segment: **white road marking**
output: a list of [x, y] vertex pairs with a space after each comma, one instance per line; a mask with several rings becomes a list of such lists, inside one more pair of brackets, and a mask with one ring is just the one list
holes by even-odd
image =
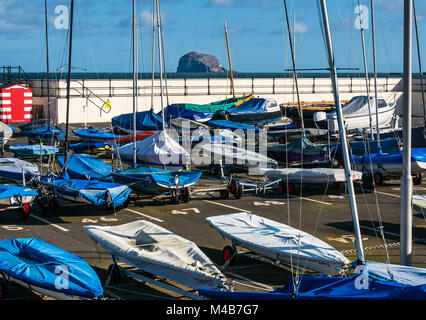
[[389, 196], [396, 197], [400, 198], [400, 195], [397, 195], [383, 192], [377, 191], [375, 191], [376, 193], [385, 195]]
[[45, 223], [62, 231], [66, 232], [70, 231], [69, 230], [58, 225], [53, 223], [38, 216], [34, 215], [31, 215], [29, 216], [35, 219]]
[[[274, 288], [270, 286], [268, 286], [250, 279], [246, 277], [236, 274], [232, 272], [226, 272], [226, 269], [225, 271], [226, 273], [236, 278], [238, 278], [249, 282], [257, 286], [257, 288], [261, 288], [264, 290], [270, 291], [274, 291]], [[243, 284], [243, 285], [247, 285], [248, 286], [247, 284]], [[252, 285], [251, 287], [253, 287]]]
[[125, 210], [129, 211], [130, 212], [134, 213], [147, 218], [158, 222], [164, 222], [163, 220], [153, 217], [150, 216], [142, 213], [138, 212], [137, 211], [126, 208]]
[[194, 211], [194, 213], [200, 213], [200, 211], [196, 208], [185, 208], [187, 209], [176, 210], [172, 210], [172, 212], [171, 213], [176, 215], [177, 214], [181, 214], [185, 215], [189, 212], [187, 211]]
[[326, 205], [332, 205], [332, 203], [325, 202], [313, 199], [312, 199], [305, 197], [301, 197], [293, 195], [289, 195], [289, 197], [295, 198], [299, 198], [305, 200], [318, 203]]
[[239, 208], [238, 208], [231, 206], [216, 202], [208, 200], [202, 200], [208, 203], [210, 203], [221, 206], [226, 207], [228, 208], [237, 210], [249, 213], [253, 212], [248, 210], [247, 210]]

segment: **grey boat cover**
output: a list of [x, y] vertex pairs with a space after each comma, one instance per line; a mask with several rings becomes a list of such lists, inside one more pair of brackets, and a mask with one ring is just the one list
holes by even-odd
[[116, 226], [84, 226], [83, 228], [92, 239], [99, 244], [115, 258], [144, 271], [161, 276], [180, 283], [194, 289], [202, 287], [207, 287], [213, 289], [219, 289], [224, 285], [226, 278], [204, 253], [200, 250], [196, 244], [173, 233], [159, 226], [144, 220], [136, 221]]
[[6, 124], [0, 121], [0, 147], [6, 144], [8, 140], [12, 137], [13, 133], [13, 131], [11, 127], [10, 127]]
[[[236, 245], [246, 248], [256, 253], [275, 260], [279, 260], [288, 259], [292, 254], [294, 262], [299, 260], [302, 267], [305, 262], [309, 262], [311, 267], [316, 268], [316, 271], [331, 274], [336, 274], [338, 266], [342, 267], [350, 261], [334, 248], [321, 240], [307, 233], [292, 227], [269, 219], [245, 212], [209, 217], [205, 221], [225, 237], [236, 243]], [[319, 261], [319, 265], [314, 263]]]
[[[288, 179], [289, 181], [302, 183], [309, 183], [346, 182], [346, 177], [344, 169], [334, 168], [314, 168], [310, 169], [306, 168], [289, 168], [275, 169], [255, 168], [251, 168], [248, 174], [253, 175], [264, 176], [268, 178], [273, 180], [278, 179]], [[362, 180], [362, 172], [356, 171], [351, 171], [353, 181], [354, 180]]]
[[[147, 165], [170, 166], [184, 167], [190, 164], [190, 154], [165, 131], [158, 131], [157, 133], [143, 140], [136, 143], [137, 164], [142, 165]], [[133, 141], [119, 148], [118, 151], [121, 160], [128, 162], [133, 162]]]
[[413, 195], [412, 199], [413, 205], [413, 206], [417, 211], [422, 212], [426, 212], [426, 195]]

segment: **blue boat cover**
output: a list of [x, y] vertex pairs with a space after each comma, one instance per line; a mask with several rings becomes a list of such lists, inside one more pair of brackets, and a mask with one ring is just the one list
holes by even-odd
[[230, 108], [226, 110], [226, 113], [233, 114], [242, 114], [240, 113], [249, 114], [255, 114], [268, 112], [267, 103], [268, 100], [263, 98], [253, 98], [243, 103], [238, 106]]
[[8, 198], [17, 197], [31, 196], [34, 197], [38, 196], [38, 192], [35, 190], [25, 187], [10, 185], [0, 185], [0, 199], [4, 199]]
[[43, 145], [38, 145], [34, 144], [32, 145], [12, 145], [9, 147], [9, 151], [13, 152], [15, 157], [16, 156], [29, 156], [52, 155], [58, 152], [59, 148], [53, 146]]
[[39, 170], [37, 165], [30, 163], [20, 159], [14, 158], [0, 158], [0, 176], [3, 177], [19, 181], [22, 181], [23, 173], [24, 173], [26, 181], [31, 180], [39, 174]]
[[101, 140], [106, 141], [115, 139], [119, 138], [119, 136], [109, 132], [106, 132], [92, 128], [88, 128], [86, 129], [76, 130], [72, 130], [72, 132], [83, 140]]
[[[67, 166], [67, 172], [72, 179], [87, 179], [89, 180], [102, 178], [112, 174], [113, 169], [110, 165], [90, 155], [84, 154], [70, 154], [68, 159]], [[65, 164], [65, 157], [66, 156], [62, 155], [57, 156], [57, 161], [62, 168]]]
[[[359, 273], [348, 277], [310, 276], [301, 276], [288, 282], [281, 288], [272, 292], [238, 292], [211, 290], [203, 288], [198, 290], [199, 294], [213, 300], [379, 300], [426, 300], [426, 285], [411, 286], [391, 281], [383, 281], [363, 277], [365, 276]], [[295, 293], [294, 286], [297, 282], [299, 283], [297, 293]], [[368, 286], [362, 287], [364, 280], [366, 284], [368, 279]]]
[[79, 198], [84, 199], [96, 206], [110, 205], [115, 208], [120, 206], [127, 200], [131, 193], [131, 189], [127, 186], [115, 183], [93, 180], [67, 179], [68, 175], [64, 175], [57, 179], [51, 176], [41, 177], [41, 182], [51, 186], [61, 196], [68, 199], [79, 202]]
[[148, 194], [157, 194], [166, 193], [175, 188], [182, 189], [191, 185], [197, 182], [201, 176], [202, 172], [194, 171], [170, 170], [158, 168], [146, 167], [139, 167], [137, 168], [133, 168], [121, 171], [114, 172], [114, 181], [128, 185], [135, 190], [141, 193]]
[[[81, 257], [38, 239], [32, 238], [20, 238], [0, 241], [0, 271], [10, 276], [27, 284], [68, 295], [77, 296], [88, 299], [95, 298], [103, 295], [103, 289], [99, 278], [95, 272]], [[65, 272], [67, 272], [68, 286], [57, 286], [58, 277]]]
[[[247, 130], [253, 130], [257, 132], [264, 132], [264, 130], [260, 128], [250, 125], [243, 123], [236, 122], [225, 120], [211, 120], [207, 123], [211, 126], [215, 128], [225, 129], [238, 130], [236, 129]], [[254, 99], [249, 100], [250, 101]]]
[[65, 136], [65, 132], [59, 129], [49, 126], [45, 126], [37, 128], [23, 131], [22, 134], [30, 138], [37, 138], [40, 140], [50, 139], [54, 138], [58, 140], [60, 140]]
[[[370, 155], [357, 156], [353, 155], [351, 160], [355, 163], [364, 163], [368, 164], [369, 162], [376, 164], [376, 163], [381, 164], [402, 164], [403, 155], [401, 151], [387, 154], [383, 153], [379, 154], [375, 153]], [[426, 148], [412, 148], [412, 160], [423, 162], [426, 162]]]
[[80, 142], [78, 143], [70, 144], [70, 149], [77, 153], [84, 152], [90, 152], [96, 149], [103, 149], [110, 148], [114, 146], [114, 144], [107, 142]]
[[[147, 111], [139, 112], [136, 113], [136, 129], [139, 133], [139, 131], [156, 131], [162, 129], [162, 117], [158, 115], [151, 110]], [[113, 126], [118, 128], [128, 133], [133, 133], [133, 113], [129, 113], [127, 114], [123, 114], [112, 118], [111, 122]]]
[[[185, 108], [185, 104], [171, 104], [164, 109], [165, 120], [168, 121], [171, 119], [179, 118], [183, 118], [196, 121], [202, 122], [210, 120], [213, 116], [214, 114], [212, 113], [196, 111], [197, 110], [192, 110]], [[159, 114], [161, 117], [161, 112]]]
[[[352, 155], [360, 156], [364, 155], [368, 153], [378, 153], [377, 144], [376, 140], [373, 141], [371, 140], [367, 142], [361, 141], [353, 141], [349, 143], [350, 151]], [[381, 152], [386, 154], [387, 153], [395, 153], [399, 151], [398, 143], [398, 139], [395, 137], [392, 137], [381, 140]], [[328, 147], [336, 148], [336, 155], [342, 155], [342, 147], [340, 143], [336, 144], [333, 144]]]

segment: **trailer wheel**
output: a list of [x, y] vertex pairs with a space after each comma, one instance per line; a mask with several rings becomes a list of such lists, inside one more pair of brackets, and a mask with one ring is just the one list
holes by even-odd
[[228, 265], [234, 265], [235, 261], [235, 250], [230, 246], [225, 246], [222, 251], [222, 256], [225, 263], [228, 263]]
[[233, 194], [236, 199], [240, 199], [243, 195], [243, 191], [242, 187], [237, 181], [233, 180], [230, 183], [229, 187], [229, 191]]
[[415, 173], [417, 174], [413, 175], [413, 184], [416, 185], [421, 185], [422, 181], [422, 174], [420, 173]]
[[293, 183], [287, 183], [282, 180], [279, 183], [279, 193], [283, 195], [290, 194], [294, 193], [295, 188]]
[[110, 283], [115, 284], [119, 283], [121, 278], [121, 274], [119, 268], [115, 264], [111, 264], [108, 268], [108, 274], [110, 277]]
[[172, 191], [171, 194], [171, 202], [175, 204], [179, 204], [180, 201], [180, 197], [178, 196], [177, 191]]
[[8, 297], [8, 284], [6, 283], [1, 283], [0, 286], [0, 299], [7, 299]]
[[339, 190], [340, 188], [340, 183], [339, 182], [335, 182], [334, 184], [334, 188], [335, 190]]
[[55, 213], [57, 209], [58, 205], [57, 201], [55, 200], [57, 199], [52, 198], [50, 200], [49, 198], [48, 205], [48, 211], [51, 213]]
[[182, 200], [185, 204], [186, 203], [190, 201], [190, 192], [189, 187], [185, 187], [182, 192], [181, 195]]
[[220, 190], [220, 198], [223, 199], [229, 199], [229, 191], [227, 190]]
[[374, 184], [377, 185], [383, 185], [383, 179], [384, 181], [383, 175], [379, 172], [378, 172], [374, 174]]
[[23, 206], [23, 208], [19, 210], [19, 218], [21, 221], [25, 221], [29, 218], [30, 212], [30, 205], [28, 203], [24, 203]]
[[374, 185], [373, 180], [370, 174], [364, 174], [362, 177], [363, 184], [363, 188], [366, 189], [374, 189]]

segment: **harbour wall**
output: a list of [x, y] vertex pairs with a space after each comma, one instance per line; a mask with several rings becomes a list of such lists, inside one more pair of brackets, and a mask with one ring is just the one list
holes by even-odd
[[[81, 80], [73, 79], [70, 86], [70, 102], [69, 123], [107, 123], [115, 116], [125, 113], [131, 113], [133, 109], [132, 80], [103, 79], [99, 80]], [[160, 82], [157, 78], [152, 86], [151, 79], [138, 80], [138, 86], [137, 111], [149, 110], [152, 106], [156, 112], [172, 103], [185, 103], [204, 104], [231, 97], [233, 93], [231, 79], [208, 78], [190, 79], [169, 79], [162, 84], [164, 94], [162, 99]], [[275, 99], [278, 104], [297, 102], [293, 78], [236, 78], [234, 82], [235, 96], [249, 96], [252, 92], [256, 96]], [[298, 85], [301, 102], [333, 101], [333, 96], [331, 80], [327, 78], [299, 78]], [[51, 106], [51, 116], [58, 123], [66, 123], [67, 87], [65, 80], [51, 80], [50, 84]], [[402, 105], [403, 79], [396, 77], [377, 78], [377, 85], [378, 95], [384, 98], [388, 103], [395, 102], [397, 106], [397, 114], [402, 116]], [[47, 80], [33, 80], [33, 119], [47, 118]], [[366, 82], [364, 78], [357, 78], [348, 77], [339, 79], [340, 100], [347, 100], [357, 95], [366, 95]], [[413, 79], [413, 122], [422, 120], [423, 112], [419, 79]], [[369, 79], [370, 95], [374, 95], [374, 79]]]

